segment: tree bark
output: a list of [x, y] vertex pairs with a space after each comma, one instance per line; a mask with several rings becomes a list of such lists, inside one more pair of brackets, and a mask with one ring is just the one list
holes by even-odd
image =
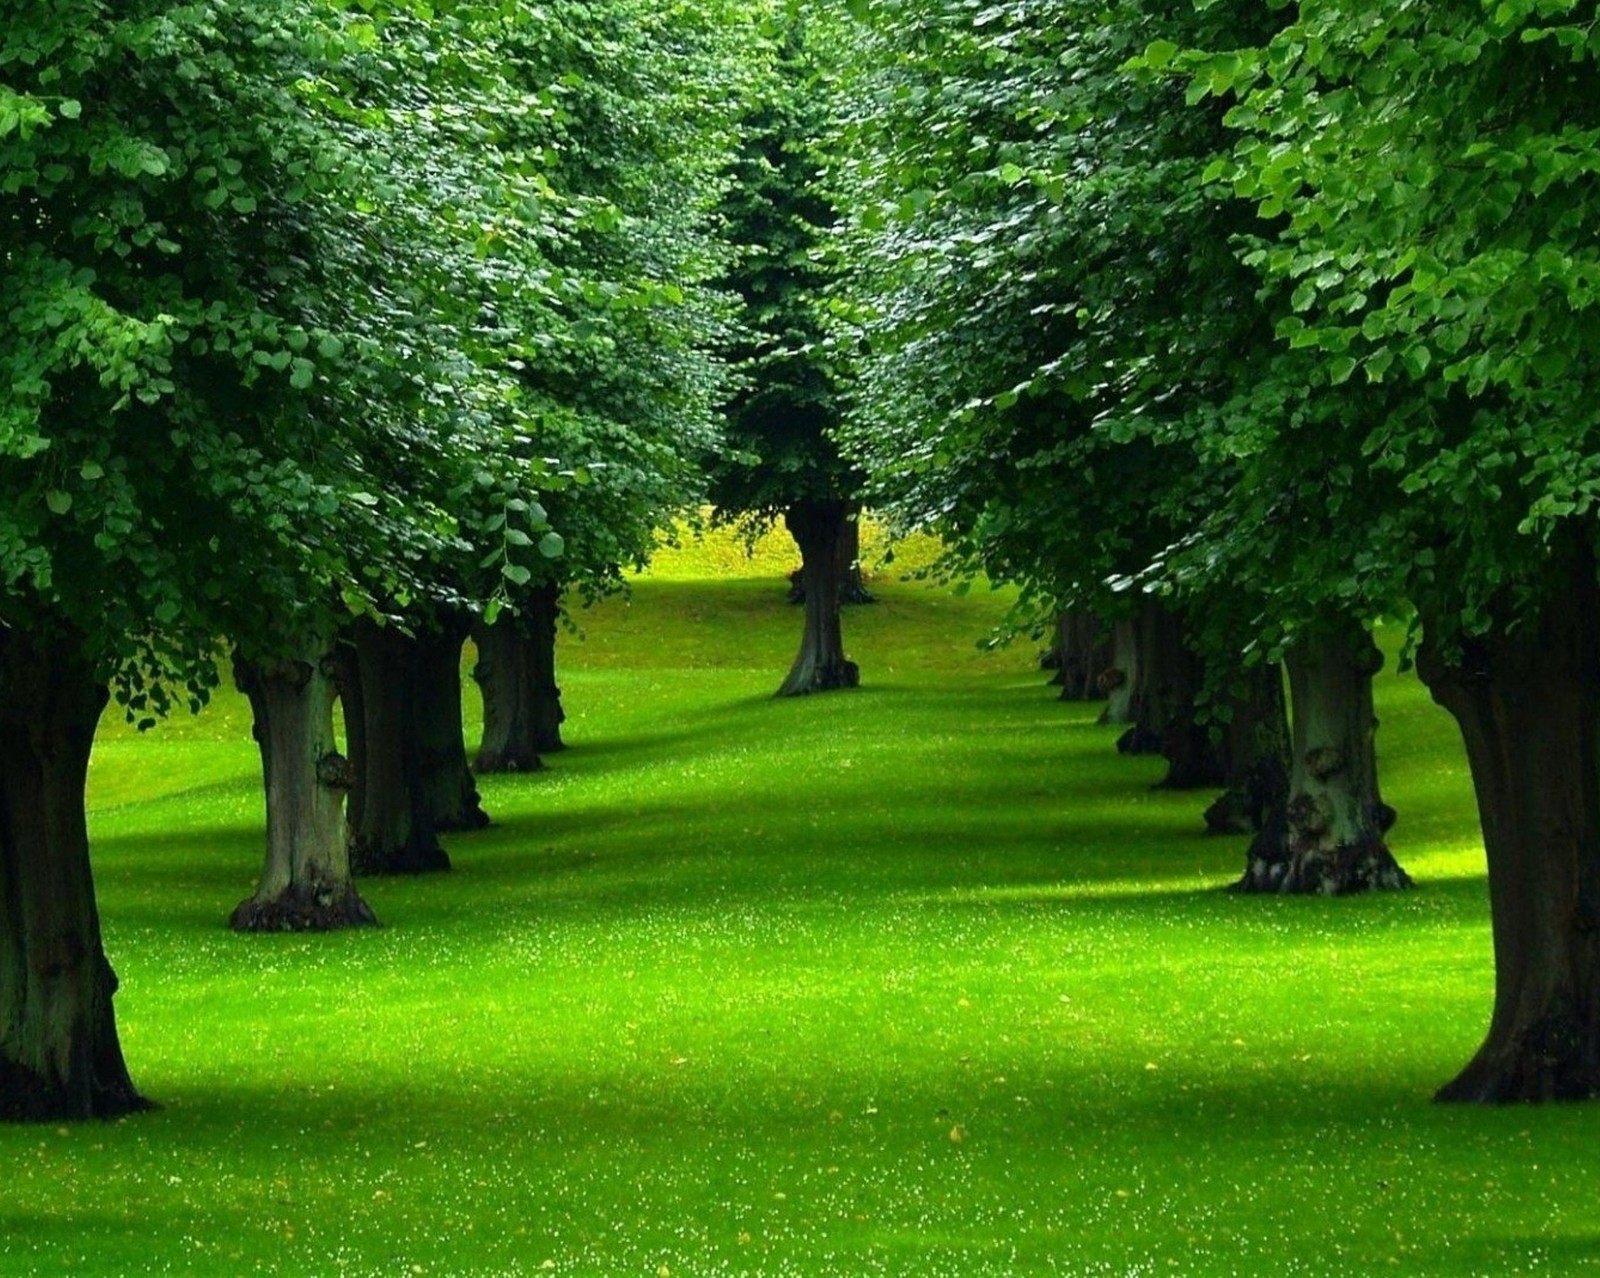
[[1189, 643], [1181, 617], [1156, 599], [1144, 598], [1135, 623], [1137, 650], [1137, 681], [1132, 697], [1135, 720], [1117, 743], [1118, 752], [1133, 754], [1159, 753], [1168, 760], [1168, 771], [1157, 788], [1190, 789], [1222, 785], [1226, 781], [1221, 752], [1206, 727], [1197, 722], [1196, 698], [1204, 683], [1204, 663]]
[[359, 662], [353, 642], [347, 630], [336, 639], [331, 655], [331, 668], [337, 695], [343, 709], [347, 761], [351, 783], [347, 794], [346, 815], [348, 837], [352, 839], [361, 822], [367, 758], [365, 739], [365, 705], [362, 697]]
[[484, 707], [481, 745], [474, 765], [479, 774], [539, 771], [543, 766], [535, 745], [530, 641], [520, 619], [504, 613], [491, 625], [478, 624], [473, 631], [479, 657], [472, 674], [480, 689]]
[[71, 633], [44, 634], [0, 627], [0, 1120], [31, 1121], [113, 1117], [149, 1107], [129, 1078], [112, 1011], [117, 980], [104, 953], [90, 864], [85, 812], [85, 783], [94, 733], [108, 694]]
[[1354, 622], [1340, 622], [1306, 635], [1287, 655], [1291, 702], [1292, 760], [1285, 829], [1263, 828], [1248, 851], [1246, 873], [1235, 888], [1246, 892], [1343, 894], [1366, 890], [1407, 888], [1413, 885], [1383, 841], [1395, 815], [1380, 799], [1374, 742], [1377, 722], [1373, 709], [1372, 678], [1382, 668], [1383, 656], [1364, 627]]
[[1132, 618], [1114, 622], [1112, 630], [1110, 663], [1098, 676], [1098, 685], [1108, 701], [1097, 722], [1107, 725], [1131, 724], [1136, 720], [1138, 708], [1134, 697], [1139, 681], [1139, 649], [1137, 628]]
[[416, 723], [415, 689], [418, 679], [415, 640], [393, 628], [362, 619], [351, 628], [359, 672], [364, 768], [354, 779], [360, 823], [355, 826], [351, 854], [352, 869], [359, 874], [416, 873], [450, 869], [450, 860], [440, 845], [421, 783], [422, 769]]
[[473, 672], [485, 703], [482, 741], [475, 765], [478, 773], [510, 773], [541, 769], [540, 753], [565, 749], [560, 729], [565, 717], [556, 677], [555, 660], [561, 586], [554, 584], [534, 592], [519, 617], [503, 613], [492, 626], [478, 625], [474, 632], [480, 658]]
[[266, 795], [267, 839], [265, 866], [255, 894], [235, 907], [230, 926], [241, 931], [304, 931], [376, 924], [374, 913], [356, 891], [351, 876], [344, 801], [351, 785], [350, 762], [336, 750], [332, 712], [336, 694], [331, 651], [307, 651], [304, 659], [254, 662], [235, 656], [234, 679], [250, 701], [254, 717], [253, 732], [260, 749]]
[[777, 695], [788, 696], [859, 686], [859, 667], [844, 656], [840, 618], [840, 542], [849, 519], [851, 504], [841, 501], [809, 500], [796, 503], [786, 512], [786, 524], [801, 552], [805, 597], [805, 623], [800, 650]]
[[[840, 584], [840, 605], [872, 604], [878, 600], [865, 586], [860, 563], [860, 504], [852, 504], [848, 509], [847, 521], [836, 547], [837, 570]], [[807, 600], [804, 567], [790, 573], [788, 599], [790, 603], [801, 604]]]
[[1057, 616], [1057, 680], [1062, 689], [1060, 699], [1070, 701], [1096, 700], [1106, 696], [1100, 679], [1113, 665], [1112, 650], [1099, 620], [1085, 608], [1063, 609]]
[[1227, 700], [1230, 713], [1223, 730], [1222, 750], [1226, 770], [1225, 791], [1205, 812], [1205, 821], [1209, 834], [1265, 833], [1280, 843], [1286, 837], [1291, 753], [1281, 666], [1253, 666], [1241, 672], [1241, 685]]
[[463, 831], [481, 829], [490, 824], [472, 776], [465, 749], [462, 705], [461, 652], [472, 625], [469, 616], [448, 616], [436, 627], [418, 630], [414, 643], [416, 670], [412, 721], [417, 740], [419, 802], [428, 810], [433, 828], [439, 831]]
[[1600, 1094], [1600, 749], [1600, 597], [1590, 554], [1568, 551], [1566, 583], [1547, 595], [1536, 616], [1516, 629], [1498, 628], [1447, 657], [1433, 641], [1431, 626], [1417, 665], [1434, 698], [1459, 724], [1471, 768], [1487, 857], [1495, 968], [1495, 1001], [1486, 1040], [1463, 1072], [1436, 1095], [1439, 1100], [1493, 1102], [1588, 1098]]

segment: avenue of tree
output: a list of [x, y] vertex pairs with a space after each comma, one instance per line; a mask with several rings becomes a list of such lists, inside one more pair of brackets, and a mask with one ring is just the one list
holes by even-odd
[[[563, 744], [555, 649], [563, 608], [616, 589], [675, 513], [708, 501], [720, 517], [788, 526], [801, 553], [802, 643], [782, 695], [855, 687], [839, 624], [862, 502], [944, 538], [951, 568], [1019, 587], [1019, 617], [1049, 619], [1063, 697], [1104, 697], [1122, 749], [1165, 756], [1165, 786], [1212, 793], [1206, 827], [1249, 839], [1239, 891], [1337, 893], [1411, 885], [1387, 847], [1371, 691], [1378, 621], [1409, 621], [1417, 669], [1466, 740], [1488, 856], [1497, 992], [1485, 1045], [1440, 1097], [1491, 1102], [1600, 1094], [1600, 549], [1596, 542], [1600, 111], [1591, 83], [1600, 44], [1576, 0], [1165, 5], [1142, 0], [856, 0], [839, 10], [781, 0], [558, 0], [535, 6], [411, 0], [25, 0], [0, 35], [0, 1030], [0, 1119], [112, 1116], [144, 1105], [122, 1059], [93, 891], [83, 792], [96, 724], [109, 702], [141, 724], [203, 701], [225, 672], [250, 699], [267, 801], [264, 872], [233, 926], [269, 930], [373, 923], [354, 876], [448, 869], [438, 833], [487, 823], [472, 772], [531, 771]], [[486, 717], [475, 760], [462, 737], [461, 653], [473, 637]]]

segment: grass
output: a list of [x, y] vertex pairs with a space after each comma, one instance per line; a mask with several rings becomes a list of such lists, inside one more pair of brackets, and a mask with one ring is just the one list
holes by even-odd
[[[1055, 702], [1025, 649], [982, 654], [974, 645], [1004, 601], [879, 579], [883, 603], [847, 614], [847, 641], [867, 680], [859, 692], [787, 702], [770, 698], [798, 639], [778, 567], [716, 545], [670, 553], [631, 593], [581, 618], [586, 638], [563, 651], [571, 748], [543, 774], [483, 783], [496, 827], [450, 841], [454, 875], [364, 885], [386, 928], [331, 936], [234, 937], [221, 922], [252, 884], [262, 835], [256, 763], [238, 698], [139, 738], [109, 723], [93, 762], [91, 817], [107, 942], [124, 983], [119, 1016], [134, 1077], [163, 1109], [114, 1124], [0, 1129], [0, 1274], [1196, 1275], [1572, 1273], [1600, 1265], [1592, 1173], [1600, 1116], [1596, 1107], [1441, 1108], [1427, 1100], [1480, 1041], [1492, 989], [1484, 885], [1469, 790], [1451, 726], [1410, 679], [1382, 677], [1385, 794], [1402, 812], [1393, 846], [1421, 885], [1415, 893], [1340, 901], [1239, 899], [1216, 890], [1240, 869], [1240, 843], [1197, 834], [1201, 796], [1152, 793], [1156, 763], [1117, 758], [1092, 709]], [[745, 576], [708, 575], [715, 555]]]

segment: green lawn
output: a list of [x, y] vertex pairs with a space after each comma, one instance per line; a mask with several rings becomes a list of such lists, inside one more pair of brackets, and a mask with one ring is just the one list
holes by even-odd
[[1202, 796], [1151, 793], [1157, 762], [1118, 758], [1093, 709], [1055, 702], [1025, 646], [989, 655], [974, 647], [1001, 603], [879, 578], [883, 603], [847, 614], [847, 640], [866, 681], [858, 692], [794, 701], [771, 699], [798, 637], [770, 559], [730, 560], [741, 578], [709, 578], [692, 550], [581, 621], [586, 639], [562, 641], [571, 748], [543, 774], [484, 783], [495, 828], [450, 840], [453, 875], [364, 885], [384, 929], [327, 936], [233, 936], [221, 921], [252, 885], [262, 834], [256, 760], [237, 698], [140, 738], [108, 722], [91, 777], [92, 834], [125, 1048], [137, 1083], [164, 1108], [111, 1125], [0, 1129], [0, 1274], [1198, 1275], [1567, 1273], [1600, 1266], [1594, 1174], [1600, 1107], [1438, 1108], [1428, 1100], [1480, 1041], [1491, 999], [1485, 890], [1469, 790], [1450, 724], [1409, 678], [1382, 677], [1384, 794], [1402, 813], [1392, 843], [1421, 886], [1411, 894], [1335, 901], [1240, 899], [1216, 890], [1240, 869], [1241, 843], [1198, 834]]

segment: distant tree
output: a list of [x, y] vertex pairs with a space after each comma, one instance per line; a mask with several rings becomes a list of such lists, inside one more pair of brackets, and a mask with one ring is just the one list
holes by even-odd
[[841, 415], [840, 373], [826, 346], [822, 317], [833, 278], [823, 252], [824, 239], [837, 217], [823, 189], [821, 142], [826, 132], [826, 97], [819, 86], [819, 63], [807, 46], [807, 21], [794, 11], [778, 11], [770, 21], [774, 58], [758, 104], [743, 124], [744, 142], [725, 207], [729, 236], [742, 255], [728, 282], [744, 301], [749, 340], [738, 356], [746, 384], [728, 407], [728, 446], [712, 463], [712, 499], [722, 517], [749, 519], [760, 527], [781, 517], [802, 554], [800, 589], [805, 609], [801, 647], [778, 692], [785, 697], [858, 685], [860, 669], [845, 656], [840, 618], [841, 595], [851, 578], [861, 475], [840, 454], [831, 434]]

